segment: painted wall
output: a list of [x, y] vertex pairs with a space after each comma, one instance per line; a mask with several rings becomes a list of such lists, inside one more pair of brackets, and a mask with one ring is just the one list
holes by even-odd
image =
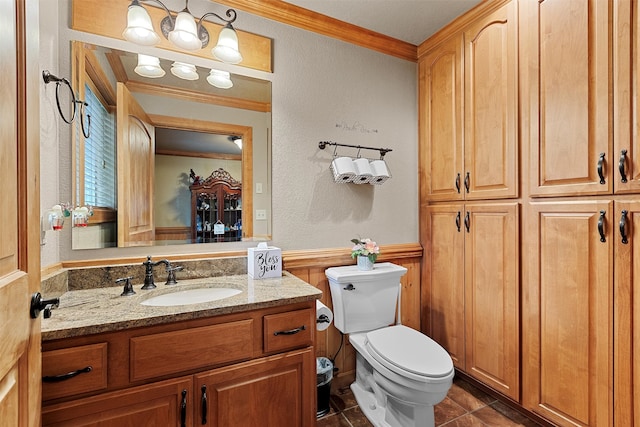
[[[272, 244], [285, 250], [348, 247], [350, 238], [357, 236], [373, 238], [382, 244], [418, 242], [417, 122], [417, 64], [248, 14], [240, 11], [235, 27], [273, 38], [274, 74], [216, 63], [222, 69], [272, 81], [273, 98], [272, 111]], [[42, 84], [41, 89], [42, 209], [71, 198], [71, 139], [69, 127], [58, 118], [55, 103], [55, 86]], [[41, 16], [59, 16], [59, 27], [51, 20], [41, 20], [41, 67], [69, 77], [69, 40], [75, 39], [132, 51], [134, 46], [127, 42], [76, 32], [69, 29], [69, 0], [40, 0]], [[385, 157], [393, 177], [382, 186], [335, 184], [329, 170], [334, 149], [319, 150], [319, 140], [394, 149]], [[71, 251], [70, 229], [58, 233], [48, 232], [42, 251], [42, 266], [65, 260], [105, 258], [162, 254], [233, 250], [255, 245], [248, 242], [225, 244]], [[195, 16], [221, 7], [206, 0], [193, 0], [189, 6]], [[356, 156], [356, 149], [338, 149], [338, 155]], [[186, 56], [163, 50], [163, 56], [178, 60]], [[200, 66], [210, 66], [214, 62], [196, 58], [191, 61]], [[169, 1], [172, 10], [179, 10], [184, 3]], [[375, 151], [361, 151], [363, 156], [378, 157]], [[153, 54], [158, 49], [146, 48], [143, 52]]]

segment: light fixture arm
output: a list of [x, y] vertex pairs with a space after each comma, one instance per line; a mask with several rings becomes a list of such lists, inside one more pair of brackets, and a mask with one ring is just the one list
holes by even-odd
[[232, 24], [236, 19], [237, 18], [237, 14], [235, 10], [233, 9], [228, 9], [225, 14], [230, 19], [226, 19], [222, 17], [216, 13], [212, 12], [209, 12], [205, 14], [200, 18], [198, 22], [198, 26], [201, 26], [203, 21], [205, 17], [210, 16], [214, 16], [220, 20], [228, 24]]
[[[164, 10], [172, 25], [172, 27], [175, 23], [173, 16], [171, 15], [171, 11], [167, 8], [165, 4], [158, 0], [132, 0], [131, 6], [140, 6], [140, 1], [148, 2], [152, 2], [160, 5], [163, 10]], [[186, 0], [186, 4], [188, 4], [188, 0]], [[185, 10], [187, 10], [187, 8], [185, 5]]]

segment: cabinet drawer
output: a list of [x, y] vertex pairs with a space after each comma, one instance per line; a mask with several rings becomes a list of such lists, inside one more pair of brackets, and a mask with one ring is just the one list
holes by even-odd
[[134, 381], [172, 374], [250, 358], [253, 354], [253, 319], [239, 321], [189, 329], [130, 338], [130, 380]]
[[42, 352], [42, 367], [43, 385], [42, 392], [44, 401], [69, 396], [86, 392], [101, 390], [107, 388], [107, 343], [96, 344]]
[[314, 336], [315, 324], [315, 312], [309, 309], [264, 316], [264, 351], [267, 353], [312, 345]]

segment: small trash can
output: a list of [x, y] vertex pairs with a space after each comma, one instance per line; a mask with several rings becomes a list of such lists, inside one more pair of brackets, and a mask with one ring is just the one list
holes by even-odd
[[333, 364], [327, 357], [318, 357], [316, 361], [317, 373], [317, 418], [318, 418], [326, 414], [330, 411], [330, 389], [333, 376]]

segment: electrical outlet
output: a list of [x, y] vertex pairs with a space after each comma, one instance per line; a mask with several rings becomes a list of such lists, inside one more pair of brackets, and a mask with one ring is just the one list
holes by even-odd
[[266, 220], [267, 218], [266, 210], [262, 209], [258, 209], [257, 211], [256, 209], [256, 220]]
[[256, 183], [256, 187], [255, 188], [256, 194], [262, 194], [263, 190], [262, 185], [262, 183]]

